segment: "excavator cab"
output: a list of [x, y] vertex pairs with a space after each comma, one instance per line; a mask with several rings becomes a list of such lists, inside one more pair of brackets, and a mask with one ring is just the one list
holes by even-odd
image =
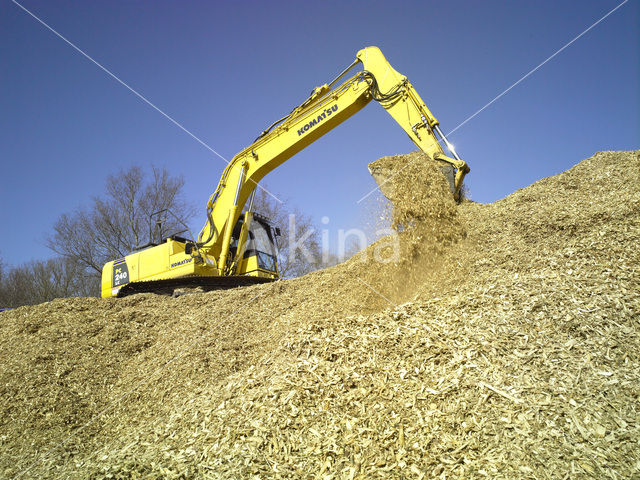
[[[267, 217], [253, 213], [242, 258], [238, 263], [236, 270], [239, 274], [245, 275], [276, 278], [278, 277], [277, 246], [277, 238], [280, 234], [279, 228], [274, 227], [272, 223]], [[245, 213], [239, 217], [232, 234], [230, 246], [230, 258], [236, 258], [238, 250], [242, 227], [245, 221]]]

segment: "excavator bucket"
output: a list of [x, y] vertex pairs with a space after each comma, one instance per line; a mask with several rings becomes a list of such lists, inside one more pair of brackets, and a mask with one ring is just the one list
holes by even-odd
[[[378, 185], [379, 189], [388, 200], [394, 203], [395, 197], [393, 186], [393, 183], [389, 181], [394, 175], [401, 175], [400, 171], [393, 169], [386, 165], [376, 162], [369, 164], [368, 168], [370, 173]], [[459, 189], [456, 189], [455, 184], [455, 168], [450, 164], [442, 162], [439, 162], [439, 167], [449, 184], [450, 189], [456, 201], [459, 201], [460, 195]]]

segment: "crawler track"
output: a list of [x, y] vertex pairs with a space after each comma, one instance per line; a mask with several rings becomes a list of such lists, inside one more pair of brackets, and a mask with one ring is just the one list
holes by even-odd
[[268, 278], [249, 276], [221, 276], [217, 277], [189, 277], [129, 283], [121, 288], [116, 296], [120, 298], [139, 293], [152, 293], [164, 295], [173, 295], [175, 290], [183, 288], [200, 288], [204, 291], [220, 290], [265, 283], [268, 283], [274, 280]]

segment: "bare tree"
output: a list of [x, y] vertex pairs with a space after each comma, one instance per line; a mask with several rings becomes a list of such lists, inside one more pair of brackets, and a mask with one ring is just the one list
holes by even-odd
[[60, 258], [56, 258], [43, 261], [36, 261], [8, 269], [3, 267], [0, 271], [0, 308], [14, 307], [37, 304], [57, 298], [76, 296], [88, 296], [91, 292], [91, 279], [87, 279], [82, 268], [78, 263], [68, 259]]
[[[182, 192], [184, 181], [181, 177], [173, 177], [163, 168], [152, 167], [150, 177], [146, 179], [144, 171], [136, 166], [107, 178], [105, 194], [101, 197], [94, 197], [90, 208], [78, 210], [71, 214], [62, 214], [53, 226], [54, 233], [47, 239], [47, 246], [61, 256], [78, 264], [86, 274], [98, 279], [104, 264], [108, 261], [123, 257], [136, 248], [165, 236], [184, 232], [186, 226], [194, 214], [194, 209], [184, 198]], [[157, 224], [158, 219], [163, 220], [160, 230]]]

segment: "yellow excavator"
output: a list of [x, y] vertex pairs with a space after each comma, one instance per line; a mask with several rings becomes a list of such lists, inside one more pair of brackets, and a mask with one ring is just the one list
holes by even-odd
[[[439, 124], [406, 77], [394, 70], [377, 47], [368, 47], [359, 51], [354, 62], [329, 83], [315, 88], [307, 100], [263, 131], [253, 143], [233, 157], [224, 170], [218, 185], [207, 204], [207, 221], [196, 241], [173, 235], [156, 244], [104, 265], [102, 273], [101, 297], [122, 296], [140, 292], [171, 293], [180, 288], [220, 289], [271, 281], [279, 278], [275, 237], [280, 233], [268, 219], [253, 212], [253, 202], [258, 182], [266, 175], [301, 150], [346, 120], [374, 100], [387, 110], [420, 149], [449, 168], [452, 193], [458, 200], [464, 176], [469, 172], [469, 167], [460, 157], [440, 129]], [[337, 86], [339, 81], [357, 64], [362, 64], [363, 70]], [[438, 137], [444, 142], [453, 158], [445, 155]]]

